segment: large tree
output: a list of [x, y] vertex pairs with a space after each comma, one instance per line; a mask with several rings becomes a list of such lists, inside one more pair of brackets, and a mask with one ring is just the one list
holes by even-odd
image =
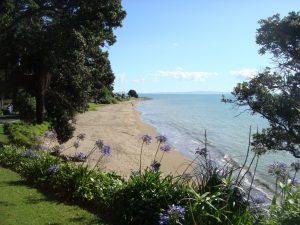
[[226, 102], [234, 103], [239, 106], [248, 106], [253, 114], [259, 114], [269, 121], [270, 127], [265, 129], [260, 133], [254, 135], [254, 144], [262, 144], [271, 150], [279, 150], [288, 151], [296, 157], [300, 159], [300, 114], [298, 110], [300, 106], [300, 16], [299, 12], [291, 12], [285, 17], [281, 19], [278, 14], [268, 18], [259, 21], [260, 27], [257, 31], [256, 41], [261, 47], [259, 51], [260, 54], [271, 53], [273, 56], [273, 61], [276, 67], [272, 69], [268, 68], [258, 74], [249, 81], [237, 84], [232, 93], [234, 97], [233, 99], [225, 99]]
[[[53, 112], [63, 104], [73, 115], [75, 111], [84, 109], [90, 93], [95, 86], [94, 81], [111, 87], [114, 79], [106, 53], [102, 50], [104, 46], [113, 44], [116, 40], [113, 30], [120, 26], [125, 14], [121, 4], [121, 0], [1, 0], [0, 5], [0, 71], [6, 71], [8, 79], [5, 85], [16, 89], [20, 86], [36, 97], [36, 119], [40, 124], [44, 119], [45, 107], [50, 117], [58, 114]], [[99, 68], [106, 67], [105, 76]], [[52, 106], [61, 103], [58, 107]], [[101, 79], [99, 77], [106, 77]]]

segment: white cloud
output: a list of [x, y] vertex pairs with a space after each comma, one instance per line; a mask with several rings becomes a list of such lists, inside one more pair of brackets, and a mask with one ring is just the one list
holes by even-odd
[[234, 70], [230, 71], [231, 75], [233, 75], [240, 78], [245, 78], [249, 79], [254, 77], [258, 72], [258, 70], [257, 69], [245, 68], [244, 69], [238, 70]]
[[193, 71], [195, 72], [189, 71], [185, 71], [181, 68], [180, 67], [173, 71], [159, 71], [159, 76], [162, 77], [169, 77], [177, 79], [191, 80], [196, 81], [202, 81], [207, 77], [216, 76], [219, 74], [216, 72], [211, 72]]
[[138, 78], [140, 79], [135, 79], [131, 81], [134, 83], [144, 83], [145, 82], [145, 78]]
[[178, 47], [180, 45], [176, 42], [173, 42], [172, 45], [174, 47]]

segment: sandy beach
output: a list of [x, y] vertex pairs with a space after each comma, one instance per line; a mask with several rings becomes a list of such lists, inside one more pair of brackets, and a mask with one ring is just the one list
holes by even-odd
[[[101, 168], [112, 173], [113, 171], [120, 175], [128, 177], [132, 171], [137, 171], [139, 168], [139, 160], [142, 142], [141, 137], [145, 134], [150, 134], [153, 138], [151, 145], [144, 145], [142, 159], [142, 168], [149, 167], [154, 157], [158, 144], [155, 138], [158, 134], [155, 128], [141, 121], [141, 115], [134, 107], [137, 101], [133, 102], [125, 102], [117, 104], [100, 107], [95, 111], [90, 111], [80, 114], [76, 118], [76, 129], [74, 134], [74, 138], [69, 141], [66, 146], [72, 145], [75, 141], [78, 134], [82, 133], [86, 134], [85, 140], [81, 142], [77, 152], [81, 152], [88, 154], [91, 149], [94, 145], [96, 140], [100, 139], [103, 140], [105, 145], [111, 146], [112, 150], [111, 156], [104, 157], [101, 163]], [[172, 150], [164, 155], [162, 162], [161, 171], [165, 174], [170, 174], [177, 175], [182, 173], [190, 161], [190, 159], [173, 148]], [[92, 168], [100, 156], [100, 152], [93, 153], [88, 162]], [[70, 155], [74, 154], [75, 149], [71, 148], [64, 153]], [[156, 158], [160, 160], [162, 152], [160, 150]]]

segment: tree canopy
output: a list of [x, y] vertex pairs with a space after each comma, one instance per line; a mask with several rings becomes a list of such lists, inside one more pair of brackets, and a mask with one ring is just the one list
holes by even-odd
[[136, 91], [131, 89], [131, 90], [128, 91], [128, 96], [131, 97], [138, 98], [138, 95]]
[[112, 45], [116, 40], [113, 30], [122, 25], [122, 21], [126, 14], [121, 5], [121, 0], [4, 0], [0, 4], [0, 71], [4, 71], [6, 77], [5, 86], [12, 90], [22, 88], [36, 98], [36, 119], [39, 123], [43, 121], [45, 112], [47, 116], [55, 122], [63, 117], [67, 121], [72, 118], [76, 111], [84, 110], [87, 102], [96, 90], [104, 86], [112, 90], [114, 76], [108, 58], [108, 53], [103, 51], [103, 47]]
[[277, 67], [273, 69], [267, 68], [249, 81], [237, 84], [232, 93], [233, 99], [224, 99], [225, 102], [230, 102], [240, 106], [248, 106], [253, 114], [259, 114], [268, 120], [270, 126], [254, 136], [254, 144], [262, 144], [270, 150], [281, 150], [288, 151], [296, 157], [300, 159], [300, 114], [298, 110], [300, 106], [300, 16], [299, 12], [290, 12], [287, 16], [281, 19], [278, 14], [268, 18], [259, 21], [260, 27], [257, 31], [256, 41], [261, 47], [259, 51], [260, 54], [270, 53], [274, 56], [272, 59]]

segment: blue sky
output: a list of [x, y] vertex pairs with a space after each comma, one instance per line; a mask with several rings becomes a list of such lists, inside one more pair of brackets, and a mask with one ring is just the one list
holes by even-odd
[[266, 66], [271, 66], [270, 55], [262, 56], [258, 54], [259, 47], [255, 42], [256, 29], [260, 27], [257, 20], [264, 19], [277, 13], [284, 17], [291, 11], [299, 11], [300, 0], [162, 0], [123, 0], [122, 4], [128, 15], [123, 22], [123, 27], [116, 30], [117, 42], [108, 48], [109, 56], [113, 70], [116, 76], [114, 88], [116, 92], [126, 92], [130, 89], [134, 89], [139, 93], [176, 92], [205, 91], [213, 91], [228, 92], [232, 90], [236, 83], [243, 81], [257, 71], [261, 70]]

